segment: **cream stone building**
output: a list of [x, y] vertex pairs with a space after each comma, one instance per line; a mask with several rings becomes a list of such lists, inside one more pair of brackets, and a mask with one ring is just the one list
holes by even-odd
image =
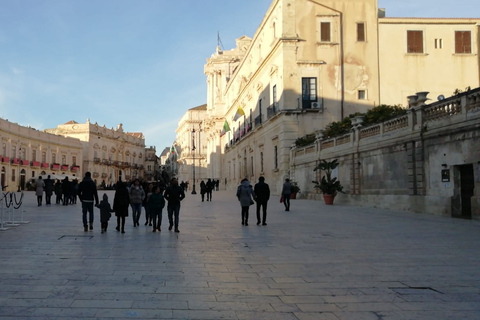
[[429, 91], [433, 100], [451, 96], [457, 89], [462, 91], [469, 87], [473, 89], [480, 86], [480, 60], [479, 56], [480, 18], [473, 19], [417, 18], [379, 18], [379, 50], [380, 80], [379, 85], [381, 94], [380, 101], [384, 104], [402, 104], [407, 107], [407, 96], [419, 91]]
[[73, 137], [79, 139], [83, 147], [83, 172], [89, 171], [92, 173], [92, 177], [98, 185], [112, 185], [119, 180], [128, 181], [137, 178], [144, 178], [145, 154], [145, 140], [142, 133], [134, 133], [124, 132], [122, 124], [120, 124], [115, 128], [109, 129], [96, 123], [92, 124], [88, 118], [86, 123], [78, 123], [74, 121], [70, 121], [55, 128], [45, 130], [46, 132], [67, 137]]
[[[202, 127], [201, 140], [205, 150], [206, 176], [218, 178], [233, 190], [244, 177], [254, 182], [262, 174], [273, 191], [278, 194], [285, 178], [291, 178], [290, 152], [295, 140], [308, 134], [320, 132], [326, 125], [356, 112], [364, 112], [380, 104], [400, 104], [407, 106], [407, 96], [414, 92], [429, 91], [436, 95], [449, 95], [456, 89], [479, 86], [479, 69], [478, 44], [480, 19], [436, 19], [386, 18], [384, 10], [378, 8], [377, 0], [273, 0], [253, 38], [244, 36], [236, 40], [236, 47], [231, 50], [217, 50], [207, 61], [204, 71], [207, 78], [207, 99], [206, 116], [201, 122]], [[185, 135], [187, 130], [179, 129], [176, 134]]]
[[84, 171], [83, 168], [83, 145], [78, 139], [59, 136], [16, 124], [0, 118], [0, 141], [1, 145], [0, 154], [0, 175], [1, 186], [6, 187], [3, 191], [10, 191], [25, 190], [30, 179], [36, 179], [41, 175], [44, 179], [48, 174], [53, 178], [62, 178], [66, 176], [71, 178], [80, 177]]
[[199, 182], [207, 178], [206, 173], [206, 154], [207, 146], [203, 142], [208, 141], [208, 138], [202, 137], [204, 133], [202, 125], [206, 118], [207, 105], [205, 104], [188, 110], [180, 120], [176, 132], [176, 140], [172, 148], [171, 156], [178, 165], [178, 170], [175, 174], [180, 181], [188, 182], [191, 189], [195, 185], [196, 190], [199, 190]]
[[153, 145], [145, 149], [145, 154], [144, 177], [146, 181], [155, 181], [155, 178], [159, 169], [158, 161], [156, 154], [156, 149]]

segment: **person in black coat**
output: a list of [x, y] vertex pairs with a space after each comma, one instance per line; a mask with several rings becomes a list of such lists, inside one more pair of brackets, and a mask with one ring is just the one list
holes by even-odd
[[185, 194], [183, 188], [178, 185], [178, 180], [175, 178], [173, 178], [170, 185], [166, 189], [164, 195], [165, 198], [168, 202], [167, 210], [168, 214], [169, 224], [169, 230], [172, 230], [173, 225], [175, 225], [175, 232], [180, 232], [178, 228], [179, 226], [179, 222], [180, 202], [185, 198]]
[[210, 178], [207, 180], [206, 187], [207, 201], [212, 201], [212, 192], [214, 188], [215, 185], [213, 181]]
[[[267, 203], [270, 197], [270, 192], [269, 185], [264, 182], [266, 180], [265, 179], [263, 176], [259, 177], [259, 181], [254, 187], [254, 191], [257, 208], [256, 212], [257, 216], [257, 225], [261, 225], [259, 224], [262, 223], [262, 225], [267, 225], [266, 223], [267, 209]], [[260, 220], [260, 210], [262, 206], [263, 212], [263, 218], [264, 219]]]
[[205, 182], [202, 180], [200, 184], [200, 191], [202, 202], [204, 202], [205, 194], [207, 192], [207, 188]]
[[78, 196], [82, 204], [82, 218], [84, 227], [84, 231], [87, 231], [87, 212], [89, 213], [88, 222], [89, 222], [90, 230], [93, 230], [94, 212], [94, 201], [96, 207], [99, 203], [99, 200], [96, 185], [94, 181], [92, 180], [90, 172], [86, 172], [84, 177], [82, 181], [78, 186]]
[[120, 180], [116, 185], [116, 191], [114, 196], [113, 209], [117, 218], [117, 223], [116, 230], [120, 232], [120, 225], [121, 227], [121, 233], [125, 233], [124, 229], [125, 223], [125, 218], [128, 217], [128, 211], [130, 200], [129, 193], [125, 183]]

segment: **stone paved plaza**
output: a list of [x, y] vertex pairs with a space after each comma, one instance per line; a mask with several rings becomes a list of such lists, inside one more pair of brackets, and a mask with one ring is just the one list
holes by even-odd
[[[80, 203], [70, 206], [54, 205], [37, 207], [34, 192], [25, 192], [24, 219], [30, 222], [0, 232], [0, 319], [263, 319], [281, 320], [340, 319], [364, 320], [417, 319], [480, 319], [480, 222], [444, 217], [339, 205], [326, 206], [321, 202], [309, 200], [292, 200], [291, 212], [285, 212], [277, 197], [271, 198], [267, 226], [257, 226], [253, 207], [248, 227], [241, 225], [239, 204], [232, 191], [213, 192], [213, 202], [201, 202], [199, 195], [194, 196], [189, 193], [182, 203], [180, 233], [168, 232], [165, 211], [162, 232], [153, 233], [151, 227], [145, 226], [143, 212], [140, 227], [134, 228], [130, 215], [124, 235], [115, 231], [116, 220], [111, 220], [107, 234], [100, 234], [99, 213], [96, 208], [94, 231], [83, 232]], [[108, 191], [109, 199], [113, 203], [113, 192]]]

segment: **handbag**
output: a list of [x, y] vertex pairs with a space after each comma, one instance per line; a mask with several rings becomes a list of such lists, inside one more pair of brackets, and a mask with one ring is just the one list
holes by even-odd
[[283, 194], [280, 198], [280, 203], [283, 203], [284, 199], [283, 198]]

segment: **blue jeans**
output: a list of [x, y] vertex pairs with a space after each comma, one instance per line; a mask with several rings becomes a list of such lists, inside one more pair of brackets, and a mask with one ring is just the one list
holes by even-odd
[[139, 223], [140, 215], [141, 217], [141, 212], [142, 204], [140, 203], [136, 204], [131, 204], [132, 212], [132, 216], [134, 224], [134, 225]]
[[167, 207], [169, 223], [170, 223], [170, 226], [175, 225], [176, 230], [177, 229], [179, 224], [179, 218], [180, 204], [176, 204], [178, 205], [170, 205]]
[[94, 205], [93, 201], [91, 202], [82, 202], [82, 211], [83, 215], [82, 216], [84, 227], [87, 227], [87, 211], [89, 214], [89, 223], [92, 224], [94, 220], [94, 211], [93, 209]]

